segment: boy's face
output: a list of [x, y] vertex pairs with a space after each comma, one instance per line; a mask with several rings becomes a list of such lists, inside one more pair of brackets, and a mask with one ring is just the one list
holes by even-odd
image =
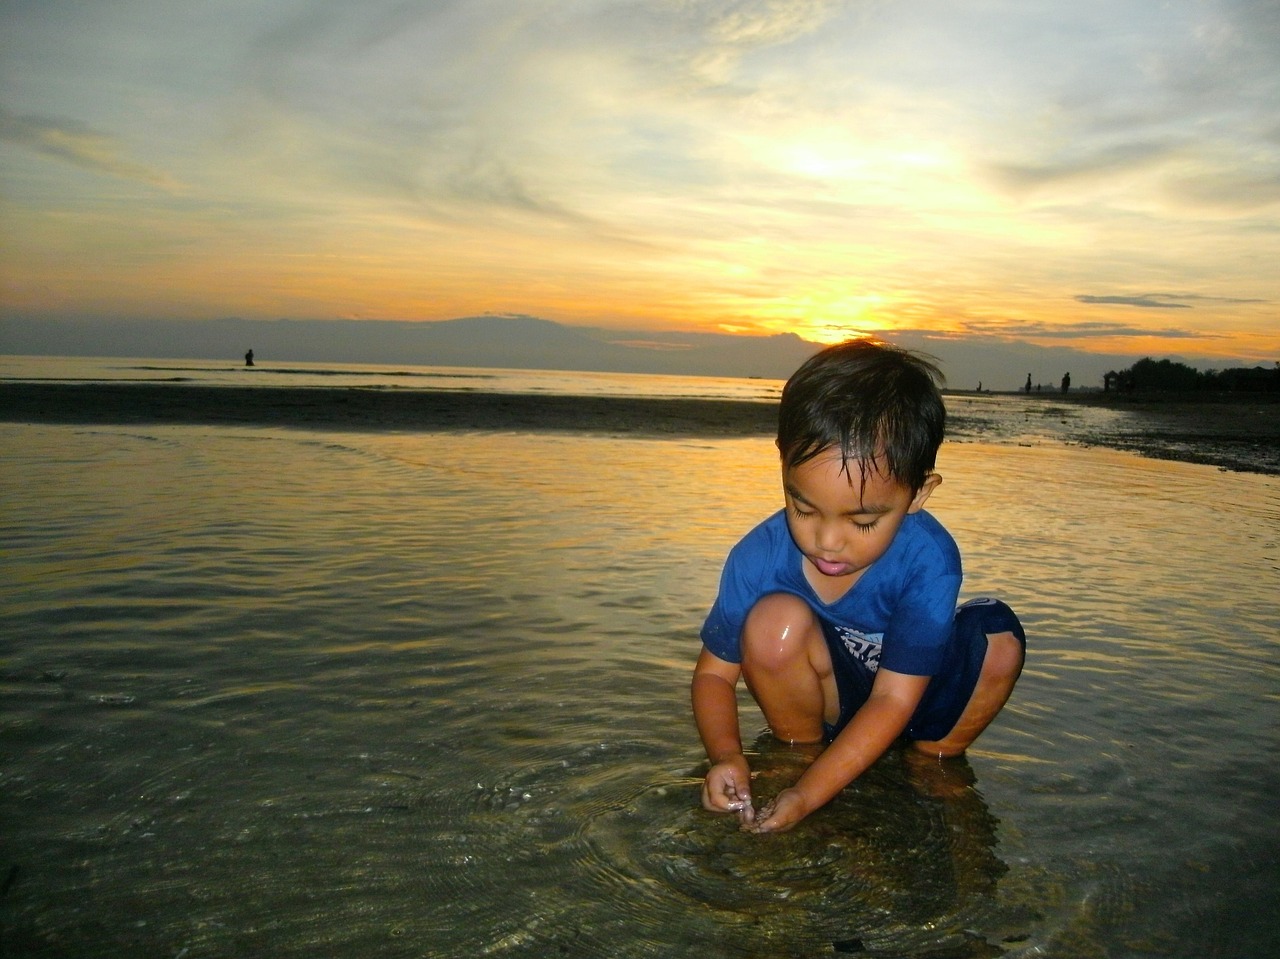
[[805, 574], [821, 593], [841, 585], [850, 586], [861, 573], [887, 551], [905, 516], [920, 509], [942, 477], [931, 472], [919, 492], [873, 469], [867, 472], [864, 484], [858, 463], [852, 461], [846, 471], [839, 449], [830, 449], [799, 465], [782, 470], [788, 525], [793, 539], [805, 558]]

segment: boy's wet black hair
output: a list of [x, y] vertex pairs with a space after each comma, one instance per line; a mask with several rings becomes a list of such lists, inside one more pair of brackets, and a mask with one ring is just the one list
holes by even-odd
[[826, 348], [807, 360], [788, 380], [781, 397], [777, 442], [784, 468], [796, 467], [830, 448], [840, 449], [847, 472], [851, 461], [857, 462], [864, 481], [869, 470], [877, 470], [918, 492], [933, 469], [945, 430], [945, 410], [939, 388], [944, 378], [932, 358], [871, 339], [856, 339]]

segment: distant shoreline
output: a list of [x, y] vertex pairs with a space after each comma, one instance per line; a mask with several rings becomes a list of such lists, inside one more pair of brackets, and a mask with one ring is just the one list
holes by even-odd
[[[729, 438], [772, 435], [776, 427], [776, 403], [731, 400], [513, 394], [478, 391], [416, 390], [327, 387], [214, 386], [148, 382], [4, 382], [0, 384], [0, 421], [39, 424], [148, 424], [256, 426], [347, 431], [587, 432], [623, 436]], [[1224, 468], [1280, 476], [1280, 401], [1272, 394], [1159, 395], [1043, 392], [1021, 395], [1046, 407], [1088, 405], [1130, 413], [1111, 428], [1065, 426], [1056, 433], [1067, 443], [1126, 450], [1152, 457], [1213, 465]], [[980, 410], [969, 409], [954, 418], [953, 438], [982, 438]], [[1015, 393], [955, 393], [959, 397], [1009, 397]]]
[[1023, 390], [985, 390], [981, 392], [961, 390], [944, 390], [944, 393], [956, 395], [1019, 397], [1030, 400], [1075, 402], [1116, 408], [1182, 406], [1214, 406], [1250, 404], [1280, 406], [1280, 393], [1272, 392], [1217, 391], [1189, 392], [1160, 391], [1122, 392], [1093, 389], [1074, 389], [1066, 393], [1055, 389], [1027, 392]]

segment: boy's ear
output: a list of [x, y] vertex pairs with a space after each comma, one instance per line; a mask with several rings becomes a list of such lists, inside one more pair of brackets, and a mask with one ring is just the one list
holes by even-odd
[[935, 472], [931, 472], [926, 475], [924, 482], [915, 495], [908, 509], [907, 513], [914, 513], [922, 508], [932, 493], [942, 482], [942, 476]]

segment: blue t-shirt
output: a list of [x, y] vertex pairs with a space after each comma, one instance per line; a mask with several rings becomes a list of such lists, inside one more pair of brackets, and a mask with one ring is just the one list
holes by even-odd
[[784, 511], [777, 512], [746, 535], [731, 551], [722, 572], [719, 593], [701, 631], [702, 642], [715, 656], [735, 664], [741, 662], [740, 634], [747, 615], [760, 598], [771, 593], [789, 593], [804, 599], [824, 623], [835, 629], [847, 649], [873, 673], [882, 665], [895, 672], [932, 677], [939, 671], [951, 634], [962, 574], [960, 555], [953, 538], [936, 519], [923, 510], [906, 515], [888, 550], [867, 569], [845, 595], [830, 605], [821, 600], [805, 578], [802, 555], [790, 535]]

